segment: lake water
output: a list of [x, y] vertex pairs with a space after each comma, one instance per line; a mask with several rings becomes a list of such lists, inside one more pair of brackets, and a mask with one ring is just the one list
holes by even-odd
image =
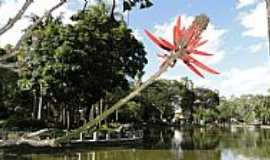
[[10, 149], [0, 150], [0, 159], [7, 160], [265, 160], [270, 159], [270, 130], [266, 129], [246, 128], [233, 128], [225, 130], [199, 129], [194, 129], [184, 130], [172, 128], [158, 128], [153, 129], [148, 129], [145, 133], [144, 143], [136, 146], [108, 147], [100, 147], [96, 148], [90, 147], [76, 147], [71, 149], [55, 150], [35, 150], [26, 148], [18, 149]]

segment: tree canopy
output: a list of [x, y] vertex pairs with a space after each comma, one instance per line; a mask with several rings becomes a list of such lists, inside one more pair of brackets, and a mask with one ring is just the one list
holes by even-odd
[[19, 75], [19, 84], [21, 89], [31, 91], [34, 97], [43, 97], [42, 104], [48, 107], [53, 105], [69, 107], [89, 108], [101, 98], [105, 96], [106, 92], [110, 92], [117, 88], [127, 89], [132, 81], [137, 77], [143, 74], [143, 68], [147, 63], [146, 54], [143, 44], [136, 39], [132, 34], [132, 30], [128, 28], [124, 21], [114, 21], [108, 16], [109, 12], [105, 5], [103, 4], [82, 11], [72, 17], [73, 24], [69, 25], [65, 25], [61, 22], [61, 18], [56, 18], [50, 17], [34, 28], [33, 33], [23, 42], [23, 46], [18, 57], [18, 63], [20, 64]]

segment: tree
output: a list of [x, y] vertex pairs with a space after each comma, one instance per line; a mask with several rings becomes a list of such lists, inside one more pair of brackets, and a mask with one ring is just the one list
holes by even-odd
[[41, 111], [44, 105], [48, 107], [52, 105], [57, 105], [61, 107], [64, 112], [68, 112], [66, 117], [68, 123], [70, 113], [74, 107], [86, 107], [88, 116], [92, 105], [105, 96], [105, 92], [112, 92], [114, 88], [119, 88], [128, 89], [130, 81], [143, 72], [144, 65], [147, 63], [146, 56], [143, 45], [131, 34], [132, 30], [128, 29], [123, 21], [112, 21], [108, 15], [109, 13], [104, 4], [86, 10], [71, 17], [76, 24], [65, 26], [61, 23], [61, 19], [55, 19], [50, 17], [45, 21], [41, 23], [33, 30], [33, 34], [27, 38], [19, 56], [20, 70], [20, 81], [21, 87], [32, 91], [34, 97], [38, 97], [38, 114], [37, 118], [40, 119]]
[[236, 105], [230, 101], [225, 99], [222, 99], [220, 103], [217, 107], [217, 114], [216, 119], [221, 123], [226, 124], [224, 123], [228, 123], [230, 124], [232, 120], [232, 118], [236, 118], [236, 113], [237, 115], [236, 111], [237, 105]]
[[183, 85], [177, 87], [180, 87], [180, 94], [179, 94], [181, 98], [180, 101], [180, 105], [182, 109], [184, 116], [184, 118], [188, 121], [186, 122], [192, 123], [193, 121], [194, 103], [195, 99], [195, 95], [193, 91], [193, 82], [186, 77], [185, 76], [182, 80], [182, 83]]
[[200, 120], [203, 120], [203, 122], [212, 122], [216, 119], [215, 115], [216, 111], [216, 108], [219, 104], [219, 94], [216, 92], [209, 89], [203, 88], [195, 88], [193, 91], [195, 95], [194, 110], [195, 113], [194, 114], [197, 118], [197, 122], [198, 124]]
[[146, 101], [148, 101], [147, 107], [150, 107], [157, 111], [159, 116], [154, 118], [156, 118], [156, 120], [170, 122], [174, 115], [175, 107], [175, 99], [176, 97], [179, 93], [180, 92], [177, 87], [177, 83], [176, 81], [164, 80], [158, 80], [148, 87], [143, 94]]

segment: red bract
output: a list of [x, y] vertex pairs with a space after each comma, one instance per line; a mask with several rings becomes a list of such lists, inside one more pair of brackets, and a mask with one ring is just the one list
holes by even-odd
[[[209, 67], [192, 57], [192, 55], [208, 56], [212, 56], [214, 54], [210, 54], [199, 50], [197, 48], [207, 43], [207, 40], [202, 40], [199, 31], [195, 25], [191, 25], [188, 29], [182, 28], [181, 27], [181, 19], [179, 16], [173, 29], [173, 44], [162, 38], [158, 38], [153, 35], [149, 31], [145, 30], [146, 35], [155, 43], [160, 47], [165, 50], [171, 53], [169, 54], [159, 54], [158, 56], [164, 60], [164, 62], [160, 65], [162, 66], [169, 61], [169, 57], [173, 54], [175, 54], [179, 57], [176, 57], [185, 63], [192, 71], [201, 77], [204, 78], [203, 74], [195, 67], [197, 67], [210, 73], [215, 74], [219, 74], [219, 72]], [[172, 63], [174, 64], [168, 64], [172, 67], [173, 67], [175, 62]]]

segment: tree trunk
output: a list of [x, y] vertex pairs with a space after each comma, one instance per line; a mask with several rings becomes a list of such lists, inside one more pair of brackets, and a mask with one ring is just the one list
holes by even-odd
[[[99, 115], [101, 115], [103, 111], [103, 99], [100, 100], [99, 108], [100, 106], [99, 111]], [[100, 121], [99, 124], [99, 126], [101, 126], [101, 122], [103, 121]]]
[[66, 124], [66, 110], [65, 105], [63, 105], [62, 116], [63, 116], [62, 119], [62, 124], [65, 128]]
[[[49, 104], [48, 108], [49, 106], [51, 113], [52, 111], [52, 119], [55, 124], [59, 124], [58, 118], [58, 114], [59, 115], [57, 110], [54, 105]], [[60, 117], [61, 119], [61, 116]]]
[[42, 109], [43, 101], [43, 95], [42, 97], [43, 93], [43, 88], [41, 83], [40, 85], [40, 92], [39, 99], [38, 112], [37, 119], [40, 120], [41, 120]]
[[42, 103], [43, 103], [42, 100], [43, 102], [43, 98], [41, 94], [40, 96], [39, 99], [38, 111], [37, 120], [41, 120], [42, 107]]
[[88, 120], [90, 121], [94, 119], [94, 105], [92, 105], [90, 110]]
[[63, 122], [63, 118], [62, 109], [62, 104], [60, 104], [60, 107], [58, 109], [57, 114], [58, 112], [59, 122], [58, 120], [59, 124], [58, 122], [59, 126], [62, 126]]
[[67, 118], [66, 120], [67, 126], [66, 127], [69, 131], [70, 127], [70, 113], [69, 109], [67, 109], [66, 114], [67, 114], [66, 117]]
[[95, 117], [99, 116], [100, 115], [99, 111], [100, 113], [99, 108], [99, 104], [97, 102], [95, 105]]
[[37, 115], [36, 113], [37, 111], [37, 96], [35, 91], [33, 94], [34, 98], [33, 96], [33, 109], [32, 118], [35, 119], [36, 119]]
[[164, 113], [160, 112], [160, 119], [163, 123], [163, 114]]

